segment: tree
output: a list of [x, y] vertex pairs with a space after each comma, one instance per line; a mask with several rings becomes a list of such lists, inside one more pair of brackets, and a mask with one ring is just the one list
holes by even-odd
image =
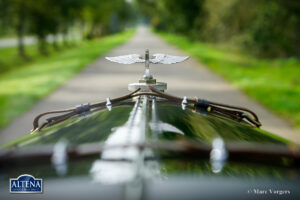
[[[29, 33], [35, 35], [38, 40], [39, 50], [42, 54], [47, 55], [46, 43], [47, 36], [52, 35], [62, 34], [66, 45], [66, 39], [69, 29], [77, 23], [85, 24], [88, 30], [88, 37], [93, 38], [119, 31], [124, 28], [126, 23], [130, 17], [129, 11], [130, 7], [128, 3], [124, 0], [87, 0], [85, 1], [79, 0], [0, 0], [0, 11], [1, 22], [0, 26], [13, 27], [18, 37], [19, 45], [19, 56], [26, 57], [24, 45], [24, 35]], [[57, 50], [57, 45], [54, 39], [53, 45]]]
[[2, 15], [1, 16], [2, 25], [7, 29], [11, 28], [12, 26], [13, 30], [14, 28], [18, 38], [18, 54], [20, 57], [27, 58], [24, 45], [24, 36], [26, 31], [26, 27], [28, 18], [27, 12], [28, 10], [28, 6], [26, 1], [18, 0], [10, 0], [12, 1], [6, 0], [1, 0], [0, 2]]
[[164, 0], [159, 1], [151, 0], [137, 0], [137, 4], [141, 10], [147, 17], [151, 18], [151, 24], [159, 30], [169, 31], [177, 33], [185, 34], [186, 35], [191, 36], [195, 34], [193, 31], [194, 27], [201, 27], [203, 23], [202, 18], [203, 10], [203, 6], [204, 0], [179, 0], [174, 3], [174, 1]]
[[129, 13], [131, 8], [129, 4], [124, 0], [104, 0], [100, 1], [96, 0], [87, 0], [84, 8], [82, 13], [82, 17], [85, 24], [85, 37], [89, 39], [117, 32], [124, 28], [126, 23], [131, 19], [131, 14]]
[[300, 37], [298, 36], [300, 31], [300, 2], [289, 0], [195, 0], [180, 0], [176, 1], [162, 0], [158, 1], [152, 0], [136, 0], [137, 4], [141, 10], [150, 20], [152, 25], [157, 29], [163, 31], [168, 31], [181, 34], [193, 39], [217, 43], [224, 42], [237, 45], [258, 56], [271, 57], [277, 57], [300, 56]]

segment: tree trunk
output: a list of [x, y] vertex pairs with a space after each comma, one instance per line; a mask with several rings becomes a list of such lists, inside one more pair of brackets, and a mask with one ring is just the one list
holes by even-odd
[[62, 31], [63, 43], [65, 46], [68, 46], [68, 28], [64, 28]]
[[24, 43], [24, 32], [23, 25], [20, 25], [20, 27], [18, 27], [18, 34], [17, 32], [18, 38], [18, 52], [19, 56], [25, 58], [27, 57], [25, 52]]
[[39, 37], [38, 35], [38, 40], [39, 48], [38, 46], [39, 51], [42, 55], [46, 55], [47, 57], [48, 53], [46, 47], [46, 37], [44, 35], [40, 35]]
[[57, 43], [57, 35], [55, 34], [53, 34], [53, 38], [52, 45], [55, 50], [59, 50], [59, 47]]
[[27, 58], [25, 51], [24, 42], [24, 25], [25, 21], [24, 19], [25, 15], [24, 11], [24, 7], [23, 3], [20, 3], [18, 11], [18, 21], [17, 28], [18, 44], [18, 53], [20, 57]]
[[63, 42], [65, 46], [69, 46], [68, 45], [67, 33], [63, 33]]

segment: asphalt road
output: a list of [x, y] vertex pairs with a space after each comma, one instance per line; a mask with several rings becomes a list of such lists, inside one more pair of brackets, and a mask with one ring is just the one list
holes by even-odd
[[[128, 83], [137, 82], [139, 78], [143, 75], [144, 68], [143, 64], [123, 65], [112, 63], [104, 59], [104, 56], [114, 56], [134, 53], [143, 54], [147, 47], [151, 53], [165, 53], [175, 55], [186, 55], [185, 53], [168, 44], [145, 28], [141, 27], [130, 41], [125, 44], [118, 47], [112, 51], [96, 60], [71, 80], [51, 94], [43, 99], [27, 112], [16, 119], [0, 132], [0, 144], [1, 144], [25, 135], [32, 129], [32, 121], [35, 115], [50, 110], [68, 108], [83, 103], [88, 102], [92, 103], [102, 101], [109, 97], [114, 98], [128, 93], [127, 88]], [[173, 65], [150, 65], [152, 75], [159, 81], [168, 82], [167, 94], [168, 93], [178, 96], [197, 97], [238, 106], [242, 106], [251, 109], [257, 113], [263, 125], [262, 128], [269, 131], [300, 144], [300, 133], [294, 129], [285, 121], [281, 119], [266, 109], [258, 103], [251, 100], [230, 84], [220, 77], [213, 73], [196, 60], [191, 57], [188, 61]]]
[[[3, 48], [11, 47], [16, 46], [17, 46], [18, 40], [15, 38], [6, 38], [4, 39], [0, 39], [0, 49]], [[32, 37], [28, 36], [24, 38], [24, 44], [26, 45], [30, 45], [36, 43], [36, 41], [35, 37]]]
[[[6, 48], [13, 47], [18, 45], [18, 39], [16, 38], [4, 38], [0, 39], [0, 49]], [[30, 45], [35, 44], [38, 42], [36, 38], [37, 37], [31, 36], [25, 36], [23, 40], [25, 46], [26, 45]], [[63, 40], [62, 37], [64, 36], [60, 35], [57, 35], [55, 39], [53, 36], [54, 35], [48, 35], [46, 38], [47, 42], [53, 42], [54, 40], [58, 41], [62, 41]], [[68, 35], [69, 38], [68, 39], [76, 40], [80, 40], [81, 39], [81, 35], [79, 33], [73, 32]]]

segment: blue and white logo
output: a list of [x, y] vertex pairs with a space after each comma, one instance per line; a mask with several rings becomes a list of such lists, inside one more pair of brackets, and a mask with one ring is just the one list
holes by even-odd
[[36, 178], [33, 176], [28, 174], [24, 174], [22, 175], [21, 175], [17, 178], [10, 178], [10, 192], [13, 193], [41, 193], [43, 192], [42, 187], [43, 189], [43, 182], [41, 178]]

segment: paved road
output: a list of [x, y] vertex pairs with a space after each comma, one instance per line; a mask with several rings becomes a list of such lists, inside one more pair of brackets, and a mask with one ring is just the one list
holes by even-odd
[[[0, 39], [0, 49], [6, 48], [13, 47], [18, 45], [18, 39], [16, 38], [3, 38], [5, 39]], [[24, 38], [24, 45], [30, 45], [38, 43], [36, 37], [32, 36], [27, 36], [25, 37]], [[49, 42], [53, 42], [54, 39], [58, 41], [62, 41], [62, 35], [57, 35], [55, 39], [53, 36], [54, 35], [48, 35], [46, 39], [48, 43]], [[79, 33], [75, 32], [71, 33], [67, 36], [73, 39], [79, 40], [81, 39], [81, 35]]]
[[[127, 65], [118, 65], [105, 60], [103, 56], [96, 60], [96, 61], [67, 83], [38, 103], [29, 111], [16, 119], [0, 133], [0, 142], [1, 144], [27, 134], [32, 127], [31, 122], [35, 115], [42, 112], [50, 110], [68, 108], [84, 102], [97, 102], [105, 100], [106, 97], [116, 97], [128, 93], [127, 88], [128, 83], [135, 82], [142, 76], [144, 68], [143, 64]], [[291, 128], [287, 123], [267, 110], [257, 103], [251, 100], [227, 82], [207, 69], [202, 64], [191, 58], [186, 62], [173, 65], [155, 65], [151, 67], [152, 74], [159, 81], [163, 81], [168, 83], [168, 88], [167, 92], [178, 96], [199, 97], [214, 101], [235, 105], [247, 107], [255, 111], [261, 119], [263, 129], [273, 132], [281, 136], [295, 141], [300, 145], [300, 133]], [[127, 43], [116, 48], [105, 56], [113, 56], [131, 53], [143, 54], [146, 47], [150, 49], [150, 53], [166, 53], [176, 55], [185, 55], [185, 53], [172, 46], [167, 44], [158, 37], [145, 28], [140, 28], [132, 39]]]
[[[0, 39], [0, 49], [3, 48], [11, 47], [16, 46], [17, 46], [18, 42], [19, 41], [15, 38], [7, 38], [3, 39]], [[26, 45], [30, 45], [36, 43], [36, 41], [35, 37], [28, 36], [24, 38], [24, 44]]]

